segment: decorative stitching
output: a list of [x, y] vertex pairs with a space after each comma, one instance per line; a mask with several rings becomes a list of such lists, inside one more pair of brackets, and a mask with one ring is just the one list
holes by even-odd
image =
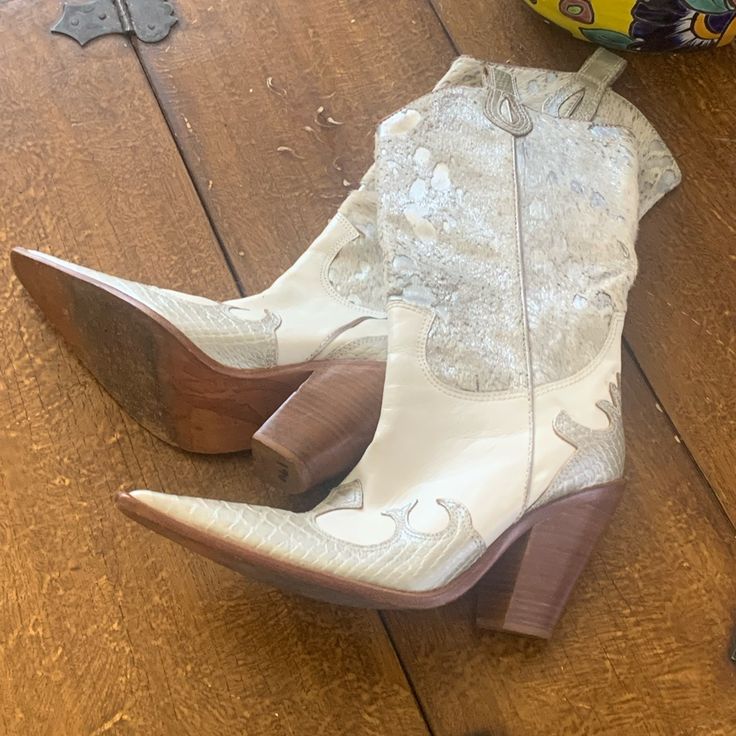
[[[493, 125], [515, 136], [526, 136], [533, 130], [533, 124], [528, 112], [520, 100], [515, 77], [507, 71], [496, 67], [491, 67], [487, 83], [488, 90], [483, 109], [484, 113]], [[509, 118], [504, 113], [504, 107], [508, 108]]]
[[[321, 534], [355, 550], [368, 551], [378, 551], [386, 549], [396, 543], [402, 535], [407, 535], [419, 541], [430, 539], [441, 539], [464, 529], [471, 529], [473, 534], [469, 540], [477, 550], [479, 546], [485, 550], [485, 544], [473, 527], [469, 510], [460, 502], [449, 499], [438, 498], [434, 501], [448, 512], [447, 526], [438, 532], [422, 532], [412, 528], [409, 522], [409, 516], [420, 500], [415, 499], [397, 508], [382, 510], [381, 515], [392, 519], [396, 524], [391, 536], [382, 542], [365, 545], [352, 542], [331, 535], [319, 526], [317, 519], [327, 513], [343, 510], [362, 510], [364, 505], [362, 484], [360, 480], [354, 480], [344, 486], [339, 486], [333, 490], [326, 500], [305, 515], [313, 528]], [[350, 488], [350, 492], [345, 495], [344, 503], [340, 500], [345, 488]], [[337, 497], [337, 503], [332, 504], [330, 500], [334, 493]]]
[[[393, 296], [389, 301], [387, 311], [397, 308], [407, 309], [423, 316], [425, 321], [419, 332], [414, 350], [418, 361], [422, 367], [424, 375], [434, 388], [449, 396], [469, 401], [488, 402], [523, 398], [525, 392], [515, 391], [476, 392], [453, 389], [440, 381], [434, 375], [426, 360], [426, 343], [431, 325], [436, 316], [431, 307], [420, 307]], [[619, 332], [617, 328], [624, 320], [625, 312], [613, 312], [607, 338], [598, 354], [585, 368], [560, 381], [551, 382], [534, 388], [538, 395], [559, 389], [578, 382], [596, 370], [606, 357]]]

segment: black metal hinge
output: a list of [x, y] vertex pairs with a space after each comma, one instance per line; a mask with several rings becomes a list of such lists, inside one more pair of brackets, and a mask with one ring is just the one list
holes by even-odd
[[171, 28], [177, 21], [172, 5], [164, 0], [93, 0], [84, 4], [76, 5], [64, 4], [61, 17], [51, 29], [52, 32], [68, 35], [83, 45], [100, 36], [115, 33], [133, 35], [142, 41], [148, 43], [154, 43], [167, 37]]

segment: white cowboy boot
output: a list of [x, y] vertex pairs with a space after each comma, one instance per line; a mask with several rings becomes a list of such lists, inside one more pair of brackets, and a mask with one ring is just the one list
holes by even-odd
[[[163, 439], [192, 451], [223, 452], [247, 448], [251, 442], [258, 472], [276, 485], [295, 492], [344, 472], [356, 462], [373, 436], [380, 406], [383, 367], [374, 361], [385, 361], [385, 291], [381, 253], [375, 238], [375, 194], [370, 171], [360, 191], [352, 193], [326, 228], [291, 269], [262, 294], [221, 303], [119, 279], [33, 251], [16, 249], [13, 256], [16, 272], [50, 318], [74, 346], [84, 362], [131, 415]], [[619, 58], [601, 50], [577, 74], [515, 68], [522, 100], [531, 108], [575, 116], [583, 114], [633, 129], [644, 165], [639, 181], [642, 213], [678, 181], [677, 169], [656, 133], [638, 111], [608, 88], [623, 64]], [[436, 88], [482, 85], [484, 63], [460, 56]]]
[[389, 350], [381, 416], [375, 437], [357, 466], [324, 502], [308, 513], [142, 491], [119, 495], [118, 505], [126, 514], [217, 561], [280, 586], [330, 601], [380, 608], [426, 608], [448, 603], [485, 577], [491, 592], [478, 616], [480, 624], [548, 638], [563, 609], [572, 586], [618, 502], [623, 484], [624, 445], [619, 384], [621, 335], [628, 291], [636, 274], [635, 238], [640, 210], [636, 138], [627, 130], [525, 108], [517, 91], [525, 73], [491, 65], [484, 87], [447, 87], [417, 100], [382, 123], [377, 134], [378, 230], [387, 258]]
[[372, 437], [378, 418], [385, 366], [386, 338], [385, 290], [381, 258], [375, 238], [375, 194], [364, 186], [350, 194], [328, 225], [300, 258], [267, 290], [251, 297], [220, 302], [118, 278], [35, 251], [15, 248], [12, 255], [14, 269], [26, 288], [90, 370], [130, 415], [161, 439], [190, 451], [212, 453], [249, 449], [253, 435], [261, 457], [260, 468], [290, 491], [302, 490], [338, 475], [357, 461]]

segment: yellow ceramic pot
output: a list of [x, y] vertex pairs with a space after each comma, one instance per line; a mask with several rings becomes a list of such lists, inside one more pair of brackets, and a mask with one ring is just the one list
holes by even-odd
[[736, 36], [736, 0], [524, 0], [535, 10], [554, 23], [570, 31], [574, 36], [616, 49], [644, 51], [665, 51], [702, 48], [725, 45], [732, 42]]

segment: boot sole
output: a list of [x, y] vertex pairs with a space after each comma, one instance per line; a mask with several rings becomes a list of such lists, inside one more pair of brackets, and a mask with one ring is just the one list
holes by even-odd
[[43, 255], [16, 247], [11, 254], [13, 268], [20, 281], [87, 368], [134, 420], [162, 440], [187, 451], [201, 453], [230, 453], [254, 448], [255, 472], [286, 492], [300, 492], [345, 473], [357, 462], [373, 436], [380, 412], [385, 364], [375, 361], [318, 361], [264, 369], [236, 369], [215, 362], [172, 324], [141, 302], [104, 283], [44, 259]]
[[117, 494], [116, 505], [124, 514], [164, 536], [198, 553], [249, 577], [285, 590], [332, 603], [356, 607], [382, 609], [428, 609], [445, 605], [478, 585], [476, 624], [481, 627], [548, 639], [563, 612], [576, 581], [586, 564], [597, 541], [607, 526], [619, 502], [625, 484], [621, 480], [580, 491], [531, 511], [494, 541], [477, 561], [447, 585], [427, 592], [403, 592], [342, 578], [323, 572], [310, 571], [239, 546], [236, 542], [222, 540], [170, 518], [127, 493]]

